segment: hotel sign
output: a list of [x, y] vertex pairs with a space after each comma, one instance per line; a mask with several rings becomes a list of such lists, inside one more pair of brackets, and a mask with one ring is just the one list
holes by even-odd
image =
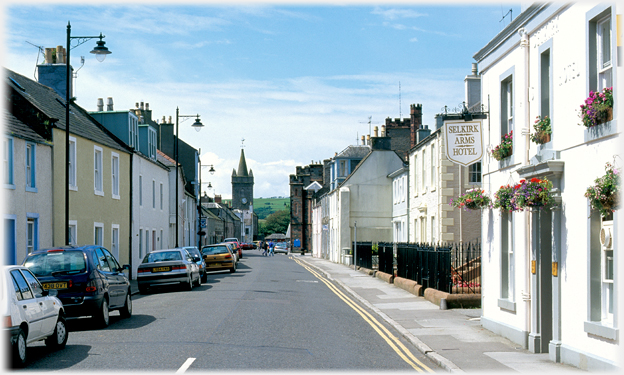
[[480, 160], [483, 156], [482, 125], [482, 121], [465, 121], [446, 121], [444, 126], [445, 130], [445, 138], [447, 154], [447, 158], [454, 163], [459, 164], [464, 166], [468, 166]]

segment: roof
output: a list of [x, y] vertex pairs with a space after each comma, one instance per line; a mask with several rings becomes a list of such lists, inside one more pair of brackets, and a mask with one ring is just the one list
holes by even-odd
[[4, 111], [4, 133], [9, 135], [29, 141], [45, 144], [52, 145], [48, 142], [31, 128], [27, 125], [18, 119], [4, 107], [3, 113]]
[[338, 154], [335, 158], [364, 158], [371, 151], [371, 147], [367, 145], [350, 145]]
[[[8, 85], [16, 90], [15, 91], [46, 115], [53, 118], [60, 119], [53, 126], [59, 129], [65, 130], [66, 120], [66, 112], [65, 99], [56, 93], [53, 89], [5, 68]], [[70, 109], [70, 133], [92, 141], [101, 145], [123, 152], [130, 153], [130, 151], [110, 132], [89, 115], [86, 110], [72, 102]]]

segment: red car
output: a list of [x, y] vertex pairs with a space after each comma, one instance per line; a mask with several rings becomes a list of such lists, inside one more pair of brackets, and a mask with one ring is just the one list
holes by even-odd
[[242, 243], [241, 246], [242, 249], [245, 250], [253, 250], [254, 248], [254, 244], [248, 243]]
[[231, 244], [234, 251], [237, 252], [238, 256], [238, 259], [242, 259], [243, 257], [242, 249], [238, 242], [231, 242], [227, 241], [224, 243], [228, 243]]

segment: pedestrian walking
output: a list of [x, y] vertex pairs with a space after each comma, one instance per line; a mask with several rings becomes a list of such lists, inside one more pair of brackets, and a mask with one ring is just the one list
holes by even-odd
[[262, 254], [263, 256], [267, 256], [267, 253], [268, 245], [266, 241], [264, 241], [262, 248], [263, 248], [263, 252]]
[[269, 254], [270, 256], [274, 256], [274, 250], [275, 244], [272, 240], [269, 245]]

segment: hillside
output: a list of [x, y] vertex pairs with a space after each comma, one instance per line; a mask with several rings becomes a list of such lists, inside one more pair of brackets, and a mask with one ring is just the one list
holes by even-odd
[[[290, 197], [273, 197], [271, 198], [254, 198], [254, 211], [257, 215], [259, 220], [263, 220], [272, 213], [283, 210], [288, 210], [290, 213]], [[229, 203], [230, 200], [223, 200]]]

